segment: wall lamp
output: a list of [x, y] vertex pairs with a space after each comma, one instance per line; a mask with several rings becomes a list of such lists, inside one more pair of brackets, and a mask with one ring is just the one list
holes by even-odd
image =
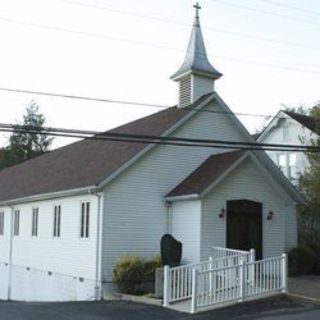
[[219, 214], [219, 218], [221, 219], [225, 217], [225, 210], [226, 209], [222, 208]]
[[268, 215], [267, 216], [267, 220], [272, 220], [273, 216], [274, 216], [274, 212], [273, 211], [269, 211]]

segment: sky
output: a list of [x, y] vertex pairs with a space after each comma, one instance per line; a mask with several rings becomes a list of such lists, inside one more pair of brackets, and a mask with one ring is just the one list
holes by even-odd
[[[183, 61], [190, 33], [194, 14], [193, 1], [187, 0], [40, 0], [0, 0], [0, 87], [4, 87], [146, 103], [168, 106], [176, 105], [178, 93], [177, 84], [168, 78], [176, 71]], [[210, 61], [224, 76], [216, 82], [216, 90], [234, 112], [273, 115], [284, 105], [295, 106], [302, 105], [311, 106], [320, 100], [320, 1], [313, 0], [202, 0], [200, 15], [202, 29]], [[0, 123], [13, 123], [21, 120], [24, 110], [31, 100], [35, 100], [46, 117], [48, 126], [66, 128], [97, 130], [106, 130], [157, 111], [159, 108], [75, 100], [0, 91]], [[258, 116], [240, 116], [241, 120], [251, 133], [263, 126], [268, 118]], [[70, 143], [70, 139], [55, 139], [54, 147]], [[8, 136], [0, 134], [0, 145], [6, 145]]]

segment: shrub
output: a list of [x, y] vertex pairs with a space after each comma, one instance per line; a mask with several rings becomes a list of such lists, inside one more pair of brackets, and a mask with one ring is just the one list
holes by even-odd
[[155, 279], [155, 277], [156, 269], [161, 267], [162, 265], [162, 263], [161, 256], [158, 255], [153, 258], [153, 260], [145, 262], [144, 265], [144, 280], [149, 281], [154, 281]]
[[320, 248], [319, 244], [317, 245], [309, 245], [308, 247], [311, 249], [313, 257], [313, 268], [312, 273], [318, 275], [320, 275]]
[[292, 276], [298, 275], [309, 274], [313, 271], [314, 265], [314, 256], [312, 251], [309, 247], [305, 246], [300, 246], [295, 248], [290, 251], [288, 256], [289, 270], [289, 275]]
[[143, 261], [139, 257], [129, 256], [121, 257], [116, 264], [113, 271], [113, 281], [118, 285], [120, 292], [125, 293], [132, 294], [136, 294], [136, 287], [141, 284], [144, 276], [145, 267]]

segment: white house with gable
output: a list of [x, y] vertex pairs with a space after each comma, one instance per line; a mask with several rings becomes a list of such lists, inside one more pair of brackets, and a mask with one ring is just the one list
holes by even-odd
[[[257, 142], [264, 143], [285, 145], [287, 144], [291, 145], [304, 146], [310, 145], [319, 138], [319, 131], [320, 120], [313, 117], [289, 111], [280, 110], [277, 114], [270, 122], [259, 136], [258, 135]], [[295, 185], [298, 183], [300, 177], [308, 166], [308, 161], [304, 152], [290, 151], [267, 151], [268, 154], [274, 162], [281, 170], [286, 177]]]
[[[125, 255], [135, 255], [144, 258], [152, 258], [159, 253], [161, 237], [168, 232], [183, 244], [182, 263], [197, 262], [209, 256], [211, 246], [217, 246], [241, 249], [256, 248], [257, 258], [276, 256], [297, 245], [296, 206], [301, 201], [301, 197], [265, 152], [237, 150], [225, 147], [221, 148], [162, 145], [138, 142], [110, 141], [84, 139], [4, 170], [0, 173], [0, 299], [27, 300], [76, 300], [97, 299], [113, 289], [112, 270], [118, 258]], [[171, 78], [179, 84], [179, 98], [178, 105], [114, 129], [109, 132], [170, 137], [185, 137], [195, 139], [216, 139], [229, 141], [254, 142], [251, 136], [215, 90], [215, 82], [222, 76], [210, 63], [207, 57], [197, 11], [185, 59], [181, 67]]]

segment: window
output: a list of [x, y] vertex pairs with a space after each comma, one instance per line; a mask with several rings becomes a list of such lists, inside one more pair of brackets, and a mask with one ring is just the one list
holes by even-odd
[[297, 166], [296, 168], [297, 160], [296, 153], [293, 153], [289, 155], [289, 177], [293, 180], [295, 180], [297, 177]]
[[59, 205], [54, 207], [54, 211], [53, 228], [53, 237], [60, 237], [61, 219], [61, 206]]
[[14, 236], [18, 236], [19, 235], [19, 231], [20, 217], [20, 212], [19, 210], [15, 210], [14, 213], [14, 224], [13, 228]]
[[31, 234], [33, 237], [37, 237], [38, 235], [38, 222], [39, 212], [39, 208], [33, 208], [32, 211], [32, 227]]
[[89, 238], [89, 233], [90, 215], [90, 202], [82, 202], [81, 205], [80, 227], [80, 237], [83, 238]]
[[283, 173], [286, 174], [286, 166], [287, 168], [286, 161], [286, 155], [284, 154], [280, 154], [278, 157], [278, 165]]
[[0, 212], [0, 235], [4, 235], [4, 212]]
[[282, 129], [283, 141], [288, 141], [289, 139], [289, 128], [288, 124], [285, 124]]

